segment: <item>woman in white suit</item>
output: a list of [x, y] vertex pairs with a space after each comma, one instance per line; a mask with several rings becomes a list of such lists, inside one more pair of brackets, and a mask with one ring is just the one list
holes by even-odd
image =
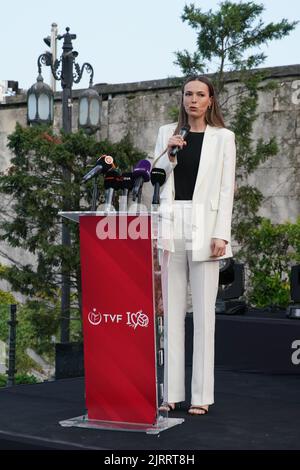
[[[153, 166], [164, 169], [168, 177], [162, 189], [160, 206], [162, 223], [160, 237], [158, 246], [162, 249], [162, 287], [165, 318], [165, 350], [166, 356], [164, 402], [161, 409], [171, 411], [176, 408], [176, 404], [185, 400], [185, 364], [184, 349], [187, 285], [190, 280], [193, 306], [194, 338], [193, 343], [193, 364], [190, 414], [195, 415], [207, 414], [209, 405], [214, 404], [214, 359], [215, 303], [218, 289], [219, 273], [219, 260], [232, 256], [230, 239], [235, 177], [235, 144], [234, 133], [226, 129], [212, 83], [205, 76], [189, 77], [184, 84], [178, 123], [162, 126], [159, 130], [155, 151], [155, 160]], [[191, 127], [185, 139], [180, 135], [181, 128], [187, 125]], [[179, 150], [176, 156], [171, 156], [170, 153], [176, 146]]]

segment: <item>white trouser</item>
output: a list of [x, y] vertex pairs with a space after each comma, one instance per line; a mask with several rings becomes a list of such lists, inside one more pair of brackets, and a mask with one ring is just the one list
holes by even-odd
[[[175, 201], [177, 209], [185, 210], [175, 210], [174, 223], [178, 236], [175, 240], [175, 252], [164, 251], [162, 259], [162, 287], [165, 321], [165, 360], [164, 401], [169, 402], [180, 402], [185, 400], [185, 321], [187, 302], [187, 286], [190, 279], [193, 306], [193, 317], [194, 329], [191, 398], [191, 405], [208, 405], [214, 403], [214, 348], [215, 326], [215, 305], [218, 288], [219, 274], [219, 260], [198, 262], [193, 260], [189, 242], [191, 234], [190, 228], [191, 214], [191, 204], [186, 201]], [[184, 226], [184, 235], [180, 237], [180, 227]]]

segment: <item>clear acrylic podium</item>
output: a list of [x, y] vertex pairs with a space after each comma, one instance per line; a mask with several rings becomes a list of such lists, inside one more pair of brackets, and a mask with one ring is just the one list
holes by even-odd
[[169, 418], [167, 412], [159, 411], [159, 406], [163, 401], [164, 376], [165, 376], [163, 315], [158, 286], [160, 282], [157, 248], [157, 231], [158, 217], [157, 212], [148, 213], [144, 212], [59, 212], [61, 216], [78, 223], [80, 227], [80, 250], [82, 285], [82, 306], [84, 353], [86, 414], [61, 421], [60, 425], [112, 430], [141, 431], [151, 434], [157, 434], [184, 421], [182, 418]]

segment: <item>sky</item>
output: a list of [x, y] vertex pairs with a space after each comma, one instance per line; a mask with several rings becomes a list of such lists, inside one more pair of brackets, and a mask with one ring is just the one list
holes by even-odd
[[[6, 9], [2, 9], [0, 29], [1, 49], [0, 80], [18, 80], [20, 88], [27, 89], [37, 80], [37, 57], [48, 49], [42, 39], [50, 34], [52, 22], [58, 23], [59, 34], [64, 34], [66, 26], [70, 26], [70, 32], [78, 35], [72, 45], [78, 53], [77, 61], [80, 65], [86, 62], [90, 62], [94, 69], [94, 83], [121, 83], [160, 79], [181, 75], [179, 67], [174, 65], [175, 51], [187, 50], [191, 53], [196, 50], [196, 31], [181, 20], [184, 5], [193, 3], [203, 11], [216, 10], [220, 0], [90, 0], [86, 2], [75, 0], [52, 0], [48, 2], [40, 2], [36, 0], [15, 0], [11, 9], [6, 2]], [[300, 64], [300, 23], [289, 36], [279, 41], [274, 41], [260, 50], [268, 56], [264, 66], [275, 66]], [[300, 20], [300, 0], [255, 0], [255, 3], [263, 4], [265, 8], [262, 18], [264, 23], [278, 22], [285, 18], [291, 21]], [[85, 74], [79, 85], [74, 85], [74, 89], [88, 87], [89, 76]], [[42, 71], [45, 82], [50, 83], [50, 70], [44, 66]], [[61, 54], [62, 41], [58, 41], [58, 55]]]

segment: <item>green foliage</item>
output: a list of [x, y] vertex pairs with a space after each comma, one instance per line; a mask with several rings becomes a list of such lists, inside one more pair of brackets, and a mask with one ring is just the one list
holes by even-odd
[[[32, 298], [42, 301], [46, 299], [48, 303], [57, 297], [61, 280], [62, 264], [71, 274], [71, 290], [77, 292], [74, 304], [78, 306], [77, 298], [80, 294], [81, 285], [80, 281], [78, 227], [74, 224], [69, 224], [71, 236], [71, 248], [61, 245], [61, 217], [57, 214], [61, 210], [83, 211], [90, 209], [92, 197], [92, 182], [82, 186], [81, 180], [88, 168], [94, 166], [96, 158], [103, 154], [111, 154], [118, 163], [121, 170], [130, 168], [145, 155], [133, 147], [128, 136], [115, 145], [107, 141], [97, 142], [93, 137], [87, 136], [81, 131], [72, 134], [55, 136], [51, 129], [39, 126], [24, 128], [17, 124], [14, 132], [9, 137], [8, 146], [14, 155], [10, 169], [0, 175], [0, 193], [12, 201], [7, 213], [3, 214], [1, 225], [1, 239], [13, 247], [19, 247], [31, 253], [37, 261], [23, 265], [15, 259], [13, 264], [0, 272], [0, 277], [10, 282], [12, 289]], [[66, 167], [71, 175], [70, 183], [65, 181], [62, 174]]]
[[9, 317], [9, 305], [7, 304], [0, 304], [0, 340], [4, 341], [2, 342], [7, 342], [8, 338], [8, 326], [7, 322]]
[[[33, 368], [41, 371], [41, 367], [26, 353], [27, 348], [33, 349], [38, 354], [47, 362], [54, 363], [55, 343], [55, 339], [58, 334], [59, 322], [59, 307], [58, 302], [54, 307], [49, 307], [45, 302], [39, 301], [28, 301], [26, 304], [17, 306], [16, 346], [16, 368], [18, 372], [26, 373]], [[0, 305], [0, 339], [8, 344], [9, 329], [7, 323], [9, 319], [9, 305]]]
[[[0, 175], [0, 193], [11, 202], [6, 205], [8, 212], [3, 212], [0, 225], [1, 233], [0, 240], [4, 240], [9, 246], [23, 249], [32, 254], [33, 262], [24, 264], [9, 253], [10, 266], [0, 266], [0, 278], [7, 280], [11, 285], [13, 291], [19, 292], [28, 297], [26, 304], [18, 307], [17, 316], [18, 321], [17, 332], [16, 367], [18, 371], [26, 372], [33, 368], [42, 369], [26, 352], [29, 347], [50, 363], [54, 362], [54, 346], [61, 323], [60, 291], [63, 266], [70, 273], [71, 291], [71, 308], [70, 341], [82, 341], [82, 330], [80, 309], [81, 289], [78, 228], [76, 224], [68, 223], [71, 237], [71, 247], [61, 244], [61, 218], [57, 213], [62, 210], [83, 211], [91, 208], [93, 181], [82, 186], [81, 179], [88, 169], [94, 166], [97, 158], [103, 154], [112, 155], [117, 162], [121, 171], [128, 170], [140, 159], [145, 158], [145, 154], [134, 148], [128, 135], [120, 143], [113, 144], [107, 141], [97, 142], [94, 137], [88, 136], [81, 131], [70, 134], [55, 135], [52, 129], [38, 126], [25, 128], [17, 124], [15, 130], [8, 138], [8, 146], [14, 155], [9, 169]], [[0, 339], [8, 341], [7, 308], [0, 318]], [[6, 304], [15, 303], [13, 296], [0, 291], [0, 301]], [[63, 177], [66, 168], [71, 176], [69, 181]], [[99, 177], [99, 190], [103, 193], [103, 181]]]
[[0, 388], [3, 387], [5, 387], [7, 384], [7, 376], [3, 374], [0, 374]]
[[22, 355], [28, 346], [33, 349], [40, 355], [44, 356], [46, 360], [51, 360], [54, 356], [54, 339], [58, 334], [60, 318], [60, 305], [58, 300], [52, 307], [44, 301], [29, 300], [26, 304], [22, 305], [18, 310], [18, 334], [17, 343]]
[[36, 377], [30, 374], [16, 374], [15, 379], [15, 383], [16, 385], [23, 384], [35, 384], [39, 382]]
[[[55, 135], [52, 129], [41, 126], [24, 128], [17, 123], [15, 130], [8, 138], [8, 146], [13, 154], [10, 168], [0, 175], [0, 194], [8, 201], [6, 213], [3, 210], [0, 225], [1, 239], [10, 246], [24, 250], [32, 254], [32, 262], [22, 263], [10, 253], [6, 254], [10, 262], [10, 266], [0, 266], [0, 278], [7, 280], [14, 291], [19, 292], [29, 299], [25, 305], [19, 306], [17, 315], [18, 321], [17, 330], [16, 369], [25, 373], [34, 368], [38, 370], [42, 368], [25, 352], [29, 347], [50, 363], [54, 362], [54, 347], [61, 323], [60, 291], [62, 271], [70, 273], [71, 309], [70, 341], [82, 341], [82, 330], [80, 310], [81, 288], [78, 226], [68, 222], [71, 239], [71, 247], [61, 244], [61, 218], [57, 213], [62, 210], [79, 211], [89, 210], [91, 206], [93, 187], [92, 180], [85, 185], [81, 185], [82, 178], [89, 168], [93, 167], [97, 158], [104, 154], [112, 155], [122, 171], [130, 169], [140, 159], [145, 158], [145, 154], [134, 148], [128, 135], [115, 145], [107, 141], [97, 142], [94, 137], [88, 136], [81, 131], [70, 134]], [[7, 317], [8, 311], [2, 309], [0, 319], [0, 339], [7, 341], [8, 336]], [[6, 293], [0, 292], [0, 301], [7, 304], [15, 303], [13, 297]], [[99, 190], [103, 193], [103, 181], [99, 177]], [[70, 180], [65, 178], [66, 168], [70, 176]]]
[[200, 52], [196, 52], [192, 55], [189, 54], [187, 50], [182, 51], [184, 52], [178, 52], [176, 53], [177, 59], [174, 63], [177, 65], [179, 65], [184, 75], [195, 75], [200, 73], [204, 71], [204, 65], [201, 61], [200, 59], [201, 55]]
[[[53, 365], [55, 358], [55, 344], [59, 336], [60, 316], [60, 301], [58, 296], [56, 301], [38, 300], [28, 300], [24, 305], [18, 305], [17, 310], [16, 343], [16, 368], [19, 373], [26, 373], [33, 369], [43, 372], [41, 366], [31, 359], [27, 353], [28, 348], [32, 349], [48, 363]], [[82, 342], [82, 336], [81, 313], [78, 308], [71, 308], [70, 341], [78, 342]], [[0, 304], [0, 339], [8, 345], [9, 329], [8, 325], [9, 315], [9, 305]]]
[[14, 297], [10, 292], [5, 292], [7, 291], [0, 290], [0, 306], [1, 304], [5, 304], [9, 305], [11, 304], [15, 304], [17, 303]]
[[[35, 376], [26, 374], [16, 374], [15, 379], [15, 385], [24, 384], [34, 384], [38, 383], [38, 381]], [[0, 388], [3, 387], [5, 387], [7, 384], [7, 376], [3, 374], [0, 374]]]
[[175, 106], [174, 106], [169, 109], [168, 115], [172, 121], [173, 122], [177, 122], [178, 120], [179, 112], [179, 108]]
[[[290, 33], [296, 26], [297, 22], [290, 23], [285, 19], [278, 23], [271, 23], [264, 25], [260, 17], [264, 9], [264, 5], [259, 5], [253, 2], [237, 3], [227, 0], [219, 4], [219, 9], [216, 13], [210, 10], [205, 13], [200, 8], [196, 8], [194, 4], [185, 5], [182, 20], [190, 25], [197, 33], [197, 50], [191, 57], [187, 51], [177, 54], [177, 62], [184, 72], [192, 73], [194, 68], [201, 73], [205, 64], [217, 62], [217, 81], [220, 85], [219, 91], [223, 90], [223, 74], [225, 70], [249, 70], [262, 64], [266, 58], [263, 53], [252, 53], [253, 49], [276, 39], [281, 39]], [[189, 70], [187, 66], [190, 62], [193, 68]], [[251, 54], [244, 57], [250, 48]]]
[[281, 308], [286, 308], [290, 301], [290, 293], [289, 282], [285, 279], [281, 279], [280, 275], [276, 272], [271, 275], [268, 275], [262, 270], [253, 273], [251, 277], [251, 288], [248, 294], [248, 299], [250, 304], [254, 305], [258, 308], [270, 307]]
[[245, 261], [250, 272], [249, 274], [250, 288], [247, 293], [248, 301], [258, 307], [263, 307], [270, 305], [282, 307], [286, 307], [290, 300], [290, 269], [293, 264], [299, 263], [300, 257], [300, 216], [295, 224], [288, 222], [281, 224], [272, 224], [267, 218], [261, 218], [260, 223], [256, 226], [248, 227], [248, 235], [247, 242], [242, 247], [237, 256]]

